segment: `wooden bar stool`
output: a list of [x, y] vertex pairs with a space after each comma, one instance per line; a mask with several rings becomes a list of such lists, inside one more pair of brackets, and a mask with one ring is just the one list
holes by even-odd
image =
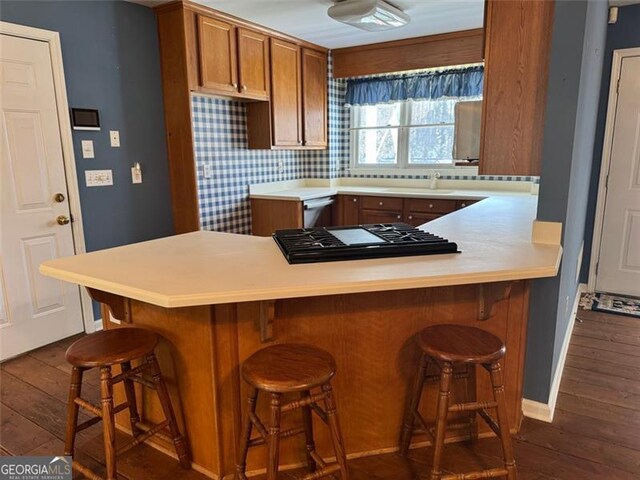
[[[73, 456], [76, 433], [102, 420], [103, 424], [105, 459], [107, 480], [116, 479], [116, 454], [121, 454], [142, 443], [154, 435], [164, 437], [174, 444], [181, 466], [187, 469], [192, 465], [184, 438], [179, 431], [169, 395], [154, 353], [159, 337], [149, 330], [137, 328], [119, 328], [111, 330], [100, 331], [82, 338], [71, 345], [66, 352], [66, 360], [73, 366], [67, 411], [67, 423], [65, 449], [65, 455]], [[165, 421], [155, 425], [140, 422], [133, 382], [137, 382], [157, 392], [165, 417]], [[81, 392], [83, 373], [90, 368], [100, 368], [101, 406], [94, 405], [81, 397]], [[115, 436], [115, 414], [125, 409], [129, 410], [134, 440], [116, 451]], [[114, 407], [113, 396], [113, 385], [123, 381], [127, 401]], [[73, 468], [92, 480], [102, 480], [94, 472], [74, 459]], [[90, 412], [96, 417], [78, 425], [79, 406]], [[122, 373], [112, 377], [111, 368], [115, 364], [121, 364]], [[140, 365], [132, 368], [131, 361], [141, 359]], [[168, 435], [162, 431], [168, 427]], [[150, 374], [150, 379], [143, 374]]]
[[[319, 479], [339, 472], [342, 480], [349, 480], [345, 451], [330, 381], [336, 372], [335, 360], [328, 352], [311, 346], [298, 344], [282, 344], [268, 347], [253, 354], [242, 366], [242, 376], [250, 387], [248, 400], [249, 412], [245, 422], [244, 435], [241, 442], [236, 470], [238, 480], [246, 480], [246, 460], [249, 448], [266, 444], [268, 452], [267, 471], [267, 480], [276, 480], [279, 466], [279, 446], [281, 438], [304, 434], [306, 439], [307, 461], [309, 473], [300, 480]], [[312, 411], [329, 427], [337, 462], [327, 464], [316, 451], [313, 435], [312, 420]], [[281, 414], [298, 408], [302, 410], [302, 427], [281, 431], [280, 424]], [[266, 427], [255, 413], [259, 390], [270, 394], [270, 418]], [[300, 391], [300, 399], [282, 405], [282, 394]], [[258, 431], [259, 436], [251, 439], [253, 427]], [[313, 389], [319, 389], [314, 394]], [[324, 410], [320, 404], [324, 403]]]
[[[429, 434], [433, 440], [434, 449], [431, 480], [453, 480], [506, 477], [510, 480], [515, 480], [517, 475], [510, 434], [500, 359], [505, 355], [506, 347], [498, 337], [479, 328], [457, 325], [436, 325], [422, 330], [418, 335], [418, 342], [423, 354], [408, 402], [400, 444], [400, 450], [403, 455], [407, 453], [412, 435], [417, 432]], [[476, 413], [482, 418], [501, 440], [503, 455], [503, 467], [458, 474], [442, 474], [441, 462], [447, 425], [447, 415], [454, 412], [469, 412], [470, 439], [474, 440], [477, 436], [475, 421]], [[453, 376], [453, 366], [461, 364], [471, 367], [468, 372], [475, 377], [475, 365], [481, 365], [489, 372], [493, 389], [493, 401], [476, 401], [475, 390], [466, 403], [450, 404], [450, 387]], [[430, 361], [440, 369], [440, 387], [435, 426], [429, 426], [418, 410], [423, 389], [427, 376], [427, 368]], [[497, 423], [486, 410], [495, 409], [497, 413]]]

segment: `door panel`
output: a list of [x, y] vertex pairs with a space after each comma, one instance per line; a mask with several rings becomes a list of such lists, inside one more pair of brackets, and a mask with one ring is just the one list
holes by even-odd
[[[0, 359], [4, 359], [82, 331], [83, 323], [79, 288], [75, 285], [44, 277], [37, 271], [41, 262], [60, 256], [69, 256], [75, 254], [71, 224], [61, 225], [56, 221], [57, 216], [70, 217], [57, 108], [49, 47], [47, 43], [2, 34], [0, 45], [0, 114], [1, 194], [0, 319]], [[55, 193], [64, 193], [65, 201], [56, 202]]]
[[272, 108], [273, 126], [273, 145], [278, 146], [291, 146], [302, 145], [301, 126], [301, 88], [300, 47], [294, 44], [271, 38], [271, 45]]
[[303, 128], [304, 144], [308, 146], [327, 146], [327, 58], [326, 54], [303, 48], [302, 53], [303, 109]]
[[597, 271], [596, 286], [597, 291], [640, 296], [640, 56], [623, 58], [622, 62], [612, 143], [602, 237]]
[[204, 16], [198, 16], [198, 32], [200, 63], [200, 79], [202, 87], [224, 93], [238, 93], [237, 64], [237, 57], [235, 27], [228, 23]]
[[238, 28], [238, 48], [240, 87], [241, 93], [255, 98], [259, 98], [268, 99], [270, 86], [269, 51], [269, 38], [265, 35], [243, 28]]

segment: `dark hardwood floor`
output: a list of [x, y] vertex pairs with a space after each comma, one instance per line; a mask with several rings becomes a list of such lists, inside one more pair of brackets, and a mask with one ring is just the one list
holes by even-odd
[[[563, 377], [553, 425], [526, 418], [515, 440], [515, 452], [521, 479], [619, 480], [640, 479], [640, 355], [640, 319], [579, 310]], [[64, 350], [75, 338], [70, 338], [1, 364], [0, 429], [0, 455], [36, 455], [59, 454], [63, 452], [64, 420], [70, 369], [64, 359]], [[350, 468], [353, 480], [408, 480], [429, 478], [430, 449], [412, 450], [409, 461], [392, 454], [350, 460]], [[143, 445], [118, 458], [118, 472], [122, 479], [194, 480], [207, 478], [194, 471], [186, 472], [179, 467], [176, 461], [148, 446]], [[446, 468], [453, 471], [483, 468], [498, 463], [500, 451], [497, 439], [487, 439], [470, 446], [466, 444], [448, 445], [445, 450]], [[79, 459], [99, 472], [102, 468], [102, 450], [100, 424], [81, 432], [78, 441]], [[88, 383], [82, 394], [97, 402], [98, 380], [95, 372], [84, 376]], [[283, 480], [295, 478], [293, 474], [281, 474]]]

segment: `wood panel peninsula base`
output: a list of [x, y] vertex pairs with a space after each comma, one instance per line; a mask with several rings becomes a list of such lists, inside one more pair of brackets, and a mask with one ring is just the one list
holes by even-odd
[[[253, 353], [271, 343], [290, 342], [308, 343], [328, 350], [335, 358], [339, 369], [334, 384], [347, 452], [350, 458], [397, 451], [406, 394], [419, 358], [419, 350], [414, 341], [415, 334], [424, 327], [438, 323], [454, 323], [481, 327], [499, 336], [508, 345], [504, 368], [510, 421], [516, 431], [522, 419], [521, 405], [528, 308], [528, 280], [504, 282], [282, 299], [174, 308], [167, 308], [90, 288], [92, 297], [106, 305], [119, 324], [111, 320], [105, 321], [105, 328], [118, 328], [129, 324], [150, 328], [168, 340], [158, 348], [157, 353], [182, 427], [187, 436], [196, 469], [215, 478], [233, 478], [247, 390], [240, 377], [240, 364]], [[296, 437], [282, 442], [281, 464], [286, 467], [299, 467], [305, 458], [304, 439]], [[264, 451], [256, 447], [249, 454], [248, 472], [264, 473]], [[319, 453], [329, 456], [331, 451], [330, 438], [323, 424], [315, 426]], [[431, 383], [422, 409], [430, 419], [435, 417], [436, 383]], [[142, 400], [144, 418], [157, 421], [161, 414], [158, 406], [151, 396]], [[491, 391], [485, 374], [477, 377], [478, 395], [489, 397]], [[299, 418], [287, 414], [283, 428], [291, 428]], [[464, 384], [454, 384], [453, 396], [464, 395]], [[414, 446], [428, 445], [427, 436], [414, 438]], [[466, 438], [466, 433], [452, 431], [451, 440]], [[268, 417], [266, 403], [259, 404], [259, 415]], [[127, 430], [128, 420], [123, 413], [119, 419], [121, 428]], [[122, 391], [116, 391], [120, 401], [125, 397]], [[155, 443], [165, 452], [169, 446]], [[493, 435], [485, 429], [480, 436]]]

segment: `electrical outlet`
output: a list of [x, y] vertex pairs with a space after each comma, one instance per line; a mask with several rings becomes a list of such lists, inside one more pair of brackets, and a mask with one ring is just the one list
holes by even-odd
[[132, 183], [135, 184], [141, 184], [142, 182], [142, 171], [140, 167], [140, 164], [136, 162], [136, 163], [131, 169]]
[[566, 296], [565, 305], [565, 314], [566, 316], [569, 312], [569, 305], [570, 297], [568, 296]]
[[85, 173], [86, 186], [91, 187], [108, 186], [113, 185], [113, 181], [112, 170], [86, 170]]
[[284, 160], [279, 160], [278, 163], [278, 171], [279, 173], [283, 173], [285, 169]]
[[110, 143], [111, 147], [120, 147], [120, 142], [119, 131], [111, 130], [110, 133]]
[[203, 165], [203, 177], [208, 179], [213, 177], [213, 167], [212, 163], [208, 162]]

